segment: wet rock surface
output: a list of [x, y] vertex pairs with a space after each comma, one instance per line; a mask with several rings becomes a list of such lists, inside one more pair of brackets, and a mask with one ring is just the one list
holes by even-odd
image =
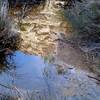
[[70, 34], [70, 25], [68, 25], [68, 23], [64, 21], [63, 16], [63, 15], [59, 13], [62, 13], [60, 9], [54, 8], [53, 9], [53, 5], [52, 5], [54, 1], [50, 1], [50, 2], [49, 6], [47, 3], [44, 8], [45, 9], [39, 10], [38, 8], [36, 9], [32, 8], [30, 12], [26, 14], [26, 17], [25, 17], [19, 21], [19, 20], [21, 17], [17, 14], [21, 11], [19, 10], [12, 12], [13, 17], [15, 18], [15, 22], [18, 26], [19, 29], [16, 30], [19, 32], [22, 39], [22, 42], [20, 48], [21, 50], [31, 54], [38, 54], [43, 56], [47, 55], [51, 52], [53, 52], [55, 43], [54, 41], [57, 37], [57, 34], [60, 32], [64, 32], [62, 33], [69, 32]]

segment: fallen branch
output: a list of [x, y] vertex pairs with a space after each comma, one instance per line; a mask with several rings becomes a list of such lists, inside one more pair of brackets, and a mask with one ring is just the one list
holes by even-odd
[[100, 79], [97, 78], [92, 76], [88, 75], [88, 77], [94, 79], [99, 82], [100, 82]]

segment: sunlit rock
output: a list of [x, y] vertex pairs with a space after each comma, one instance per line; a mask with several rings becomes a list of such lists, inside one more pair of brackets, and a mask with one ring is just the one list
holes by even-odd
[[[34, 8], [34, 5], [30, 12], [28, 12], [24, 18], [20, 19], [21, 17], [15, 13], [18, 11], [20, 12], [22, 10], [17, 10], [16, 12], [16, 10], [11, 13], [13, 13], [12, 17], [16, 16], [15, 17], [15, 19], [14, 19], [19, 29], [17, 30], [20, 34], [22, 39], [21, 48], [20, 48], [21, 50], [31, 54], [38, 54], [43, 56], [48, 55], [48, 54], [53, 52], [55, 47], [55, 43], [54, 40], [57, 39], [53, 37], [53, 34], [63, 32], [61, 33], [65, 33], [67, 35], [68, 31], [70, 34], [71, 27], [70, 29], [70, 24], [66, 22], [62, 19], [63, 17], [63, 13], [60, 9], [56, 8], [53, 6], [54, 0], [52, 2], [51, 0], [49, 4], [49, 1], [45, 2], [45, 4], [44, 8], [40, 10], [36, 8]], [[67, 30], [68, 28], [69, 30], [69, 31]], [[57, 37], [57, 36], [58, 35], [54, 36]]]

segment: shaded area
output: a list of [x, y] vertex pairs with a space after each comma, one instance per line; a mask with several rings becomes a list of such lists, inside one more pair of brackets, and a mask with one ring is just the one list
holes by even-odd
[[29, 6], [34, 5], [38, 5], [45, 2], [47, 0], [8, 0], [10, 6], [13, 7], [26, 5], [31, 5]]

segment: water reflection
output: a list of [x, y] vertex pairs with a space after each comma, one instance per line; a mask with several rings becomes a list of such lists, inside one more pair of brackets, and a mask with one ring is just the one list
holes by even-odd
[[[28, 55], [25, 54], [19, 51], [17, 51], [12, 55], [4, 56], [3, 62], [2, 64], [3, 66], [1, 70], [3, 72], [0, 75], [0, 94], [6, 95], [4, 94], [15, 96], [21, 95], [23, 98], [23, 93], [27, 94], [25, 93], [28, 91], [33, 93], [32, 91], [34, 90], [36, 93], [37, 96], [39, 91], [40, 93], [41, 91], [42, 95], [46, 94], [44, 95], [50, 95], [48, 94], [47, 93], [48, 92], [49, 94], [48, 88], [49, 88], [45, 79], [44, 73], [45, 75], [44, 69], [46, 66], [44, 62], [44, 59], [38, 56]], [[50, 97], [48, 96], [47, 96], [48, 98]], [[27, 98], [23, 99], [25, 100]], [[43, 92], [44, 92], [46, 93], [42, 93]], [[3, 70], [4, 69], [6, 70]]]
[[[6, 97], [7, 99], [3, 99], [4, 100], [18, 100], [19, 97], [22, 100], [88, 100], [94, 100], [95, 96], [96, 98], [96, 100], [99, 100], [100, 96], [99, 97], [100, 91], [100, 86], [96, 84], [96, 80], [89, 79], [88, 74], [94, 76], [90, 73], [84, 72], [85, 71], [75, 69], [73, 66], [70, 66], [64, 65], [64, 67], [62, 66], [57, 66], [57, 64], [50, 64], [45, 61], [44, 60], [42, 57], [38, 56], [30, 55], [26, 55], [25, 53], [18, 51], [16, 51], [12, 56], [10, 55], [4, 57], [9, 63], [8, 63], [1, 68], [0, 79], [0, 96], [1, 98]], [[11, 97], [16, 99], [9, 99], [7, 98]], [[91, 97], [92, 95], [92, 99]]]
[[[64, 33], [69, 36], [71, 32], [70, 31], [72, 30], [70, 24], [64, 20], [63, 12], [59, 9], [54, 6], [55, 4], [55, 0], [43, 0], [45, 3], [45, 5], [41, 10], [41, 6], [39, 6], [40, 9], [37, 9], [37, 8], [33, 6], [33, 7], [26, 8], [25, 15], [25, 17], [23, 18], [21, 17], [22, 9], [20, 8], [10, 9], [10, 13], [11, 19], [12, 17], [14, 21], [17, 26], [18, 29], [15, 30], [20, 33], [22, 40], [21, 44], [20, 49], [21, 50], [28, 53], [33, 54], [45, 56], [48, 55], [53, 52], [55, 47], [55, 43], [54, 40], [56, 39], [60, 32], [63, 33]], [[31, 8], [31, 10], [28, 9]], [[56, 33], [58, 34], [55, 34]]]

